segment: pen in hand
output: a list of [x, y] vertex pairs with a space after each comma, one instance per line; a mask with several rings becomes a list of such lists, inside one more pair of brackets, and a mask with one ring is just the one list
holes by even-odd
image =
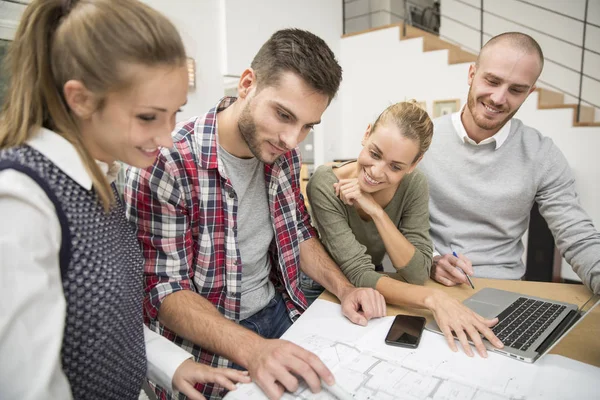
[[[468, 281], [468, 282], [472, 288], [473, 289], [475, 289], [471, 279], [470, 279], [469, 275], [468, 275], [458, 266], [455, 267], [460, 270], [466, 277]], [[454, 250], [453, 253], [452, 253], [454, 257], [459, 258], [456, 252]]]

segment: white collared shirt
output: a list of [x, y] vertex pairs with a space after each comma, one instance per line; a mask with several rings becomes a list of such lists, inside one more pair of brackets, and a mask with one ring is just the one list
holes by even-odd
[[[66, 303], [62, 289], [59, 261], [59, 252], [62, 238], [60, 224], [53, 204], [42, 189], [29, 176], [14, 170], [0, 171], [0, 298], [0, 398], [21, 400], [46, 398], [59, 399], [72, 399], [70, 386], [61, 366], [61, 351], [66, 313]], [[66, 139], [48, 129], [41, 129], [38, 135], [29, 140], [27, 144], [44, 155], [82, 187], [88, 190], [92, 189], [92, 181], [75, 149]], [[191, 354], [144, 326], [144, 334], [148, 364], [147, 376], [154, 382], [172, 390], [172, 379], [175, 371], [183, 361], [190, 358]], [[111, 183], [119, 173], [120, 164], [97, 163]]]
[[496, 146], [495, 147], [496, 150], [501, 147], [506, 140], [508, 136], [510, 131], [511, 123], [512, 119], [507, 122], [497, 133], [490, 137], [485, 139], [478, 143], [469, 137], [463, 124], [461, 117], [465, 107], [467, 106], [464, 104], [460, 111], [452, 114], [451, 116], [453, 125], [461, 141], [477, 146], [495, 142]]

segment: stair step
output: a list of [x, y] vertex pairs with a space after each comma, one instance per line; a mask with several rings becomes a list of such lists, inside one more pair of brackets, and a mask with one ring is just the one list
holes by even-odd
[[412, 26], [407, 25], [406, 30], [406, 34], [402, 39], [406, 39], [422, 37], [424, 41], [423, 50], [424, 52], [443, 50], [448, 50], [448, 64], [468, 63], [475, 62], [478, 56], [462, 49], [458, 46], [449, 43], [435, 35]]
[[543, 88], [538, 88], [535, 90], [539, 93], [538, 96], [538, 105], [543, 106], [547, 105], [551, 105], [564, 104], [564, 94], [551, 90]]
[[600, 127], [600, 122], [578, 122], [580, 123], [574, 122], [574, 124], [572, 125], [579, 127]]
[[477, 56], [471, 53], [458, 48], [458, 49], [454, 51], [450, 51], [449, 56], [449, 64], [472, 63], [477, 62]]
[[[577, 126], [585, 126], [583, 125], [579, 125], [583, 123], [588, 124], [595, 124], [595, 111], [593, 107], [581, 105], [580, 120], [578, 123], [577, 121], [577, 104], [556, 104], [538, 105], [538, 109], [544, 110], [555, 109], [564, 109], [569, 108], [573, 109], [573, 124]], [[594, 125], [584, 125], [587, 126], [596, 126]]]

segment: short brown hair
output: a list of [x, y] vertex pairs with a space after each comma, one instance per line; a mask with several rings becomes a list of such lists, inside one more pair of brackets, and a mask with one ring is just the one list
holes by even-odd
[[271, 86], [277, 85], [282, 72], [294, 72], [315, 90], [328, 96], [330, 101], [335, 97], [342, 79], [342, 69], [328, 45], [319, 37], [307, 31], [298, 29], [284, 29], [276, 32], [265, 42], [252, 61], [251, 66], [257, 76], [259, 89], [264, 85]]
[[378, 117], [373, 126], [372, 131], [374, 131], [379, 124], [387, 122], [393, 122], [399, 129], [402, 135], [407, 138], [413, 140], [419, 144], [419, 151], [412, 163], [414, 163], [427, 151], [431, 143], [433, 134], [433, 124], [427, 112], [421, 108], [415, 100], [410, 100], [393, 104], [385, 109]]

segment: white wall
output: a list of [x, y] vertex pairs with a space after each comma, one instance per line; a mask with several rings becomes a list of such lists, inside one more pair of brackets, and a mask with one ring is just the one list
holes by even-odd
[[[285, 28], [298, 28], [310, 31], [323, 39], [338, 57], [342, 32], [342, 2], [337, 0], [306, 0], [302, 1], [292, 0], [224, 0], [225, 17], [224, 40], [226, 52], [222, 71], [224, 75], [240, 75], [249, 65], [262, 44], [277, 30]], [[338, 102], [335, 98], [322, 118], [322, 123], [315, 128], [315, 164], [323, 163], [324, 154], [334, 147], [336, 136], [341, 128], [340, 124], [341, 116]]]
[[196, 62], [196, 88], [191, 90], [188, 94], [188, 104], [183, 108], [183, 112], [178, 115], [178, 120], [183, 120], [193, 116], [205, 113], [223, 96], [223, 79], [221, 73], [221, 62], [223, 50], [220, 41], [221, 30], [220, 32], [221, 11], [218, 0], [180, 0], [176, 1], [154, 0], [141, 0], [167, 16], [177, 27], [185, 45], [188, 56], [194, 58]]
[[[584, 20], [586, 0], [530, 0], [531, 3], [568, 15], [572, 18], [564, 17], [516, 0], [484, 0], [484, 43], [493, 36], [506, 31], [520, 31], [528, 34], [538, 41], [544, 52], [546, 59], [545, 67], [540, 80], [557, 87], [564, 92], [578, 96], [580, 78], [579, 74], [556, 64], [556, 62], [578, 71], [581, 67], [582, 49], [577, 46], [583, 46], [583, 23], [574, 19]], [[480, 30], [480, 0], [443, 0], [441, 4], [441, 36], [460, 44], [469, 50], [477, 52], [480, 47], [480, 33], [453, 20], [457, 20]], [[582, 98], [595, 105], [600, 105], [600, 83], [584, 76]], [[584, 59], [584, 73], [600, 80], [600, 55], [585, 50]], [[587, 25], [585, 48], [600, 53], [600, 29]], [[593, 0], [589, 1], [587, 21], [600, 26], [600, 1]], [[576, 97], [567, 96], [566, 101], [576, 103]], [[545, 35], [544, 33], [557, 37], [558, 39]], [[598, 110], [596, 116], [600, 117]]]
[[[188, 94], [188, 103], [178, 117], [179, 121], [205, 112], [215, 104], [219, 98], [223, 96], [223, 83], [220, 64], [222, 49], [218, 40], [219, 36], [220, 9], [218, 0], [182, 0], [169, 2], [162, 0], [142, 0], [147, 4], [166, 15], [178, 28], [184, 42], [188, 55], [196, 60], [196, 88], [191, 90]], [[18, 22], [25, 7], [21, 5], [4, 2], [0, 2], [0, 38], [12, 39]]]
[[18, 23], [22, 14], [25, 9], [25, 6], [18, 4], [10, 3], [0, 0], [0, 39], [8, 40], [12, 40], [14, 37]]
[[[342, 129], [343, 134], [338, 139], [340, 146], [333, 152], [328, 154], [328, 159], [339, 158], [356, 158], [361, 148], [360, 141], [368, 123], [372, 122], [387, 105], [395, 102], [413, 98], [419, 101], [426, 101], [428, 110], [431, 114], [434, 100], [460, 99], [461, 105], [465, 104], [468, 91], [467, 75], [469, 64], [447, 65], [447, 51], [422, 52], [422, 39], [398, 40], [398, 28], [391, 28], [360, 35], [344, 38], [341, 44], [341, 61], [345, 71], [344, 81], [340, 95], [343, 116]], [[574, 173], [581, 203], [592, 218], [596, 227], [600, 228], [600, 159], [596, 154], [600, 146], [600, 127], [572, 127], [572, 110], [537, 110], [537, 93], [532, 93], [515, 116], [526, 124], [534, 127], [553, 140], [565, 155]], [[563, 263], [564, 277], [574, 278], [567, 264]]]

